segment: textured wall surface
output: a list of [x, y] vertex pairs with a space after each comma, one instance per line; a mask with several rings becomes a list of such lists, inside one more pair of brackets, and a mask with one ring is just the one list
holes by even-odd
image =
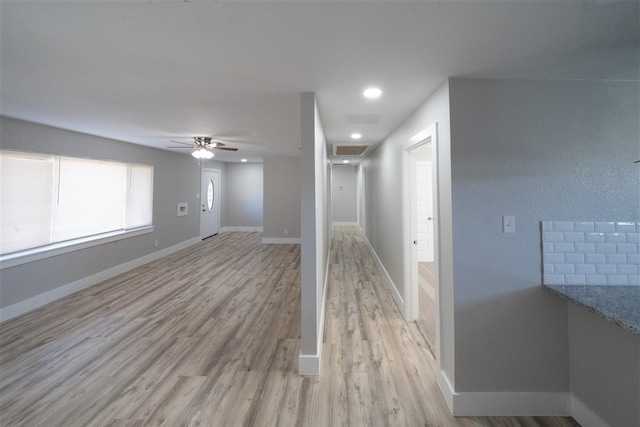
[[[542, 266], [540, 237], [542, 220], [608, 222], [637, 222], [640, 216], [640, 178], [635, 160], [640, 149], [638, 82], [482, 80], [478, 79], [452, 79], [450, 83], [453, 202], [456, 380], [456, 391], [565, 391], [569, 389], [567, 304], [541, 290]], [[515, 234], [502, 233], [502, 215], [515, 216]]]

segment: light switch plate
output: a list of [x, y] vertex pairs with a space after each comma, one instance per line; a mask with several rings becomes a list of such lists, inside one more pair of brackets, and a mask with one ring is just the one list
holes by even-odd
[[502, 224], [503, 226], [503, 233], [515, 233], [515, 216], [503, 216], [502, 218], [503, 220]]

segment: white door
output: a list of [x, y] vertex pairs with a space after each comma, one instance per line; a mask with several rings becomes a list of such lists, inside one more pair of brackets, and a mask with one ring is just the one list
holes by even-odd
[[220, 193], [219, 189], [220, 177], [220, 171], [209, 169], [203, 169], [202, 174], [201, 197], [200, 196], [201, 206], [200, 233], [202, 240], [218, 233], [219, 229]]
[[430, 161], [418, 161], [416, 164], [416, 177], [417, 181], [416, 186], [417, 193], [416, 195], [417, 213], [416, 217], [417, 221], [418, 262], [434, 262], [433, 227], [433, 210], [432, 187], [432, 165]]

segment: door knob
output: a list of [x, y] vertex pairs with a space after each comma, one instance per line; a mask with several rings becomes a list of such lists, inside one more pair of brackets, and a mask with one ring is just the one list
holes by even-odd
[[414, 240], [413, 243], [415, 245], [417, 245], [417, 240]]
[[432, 217], [428, 217], [427, 220], [431, 221], [433, 218]]

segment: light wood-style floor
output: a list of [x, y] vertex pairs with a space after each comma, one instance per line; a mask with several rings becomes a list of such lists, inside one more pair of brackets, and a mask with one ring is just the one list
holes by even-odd
[[300, 251], [298, 245], [262, 245], [259, 233], [222, 233], [192, 247], [119, 276], [0, 325], [0, 424], [7, 426], [186, 426], [577, 426], [571, 419], [519, 417], [454, 418], [449, 414], [435, 382], [434, 361], [415, 323], [403, 321], [357, 228], [337, 228], [333, 238], [322, 372], [317, 378], [297, 376], [300, 330]]
[[436, 314], [435, 299], [435, 283], [434, 262], [418, 262], [419, 312], [419, 317], [416, 321], [418, 328], [425, 340], [432, 354], [435, 358], [435, 341], [436, 337], [435, 328], [435, 318]]

